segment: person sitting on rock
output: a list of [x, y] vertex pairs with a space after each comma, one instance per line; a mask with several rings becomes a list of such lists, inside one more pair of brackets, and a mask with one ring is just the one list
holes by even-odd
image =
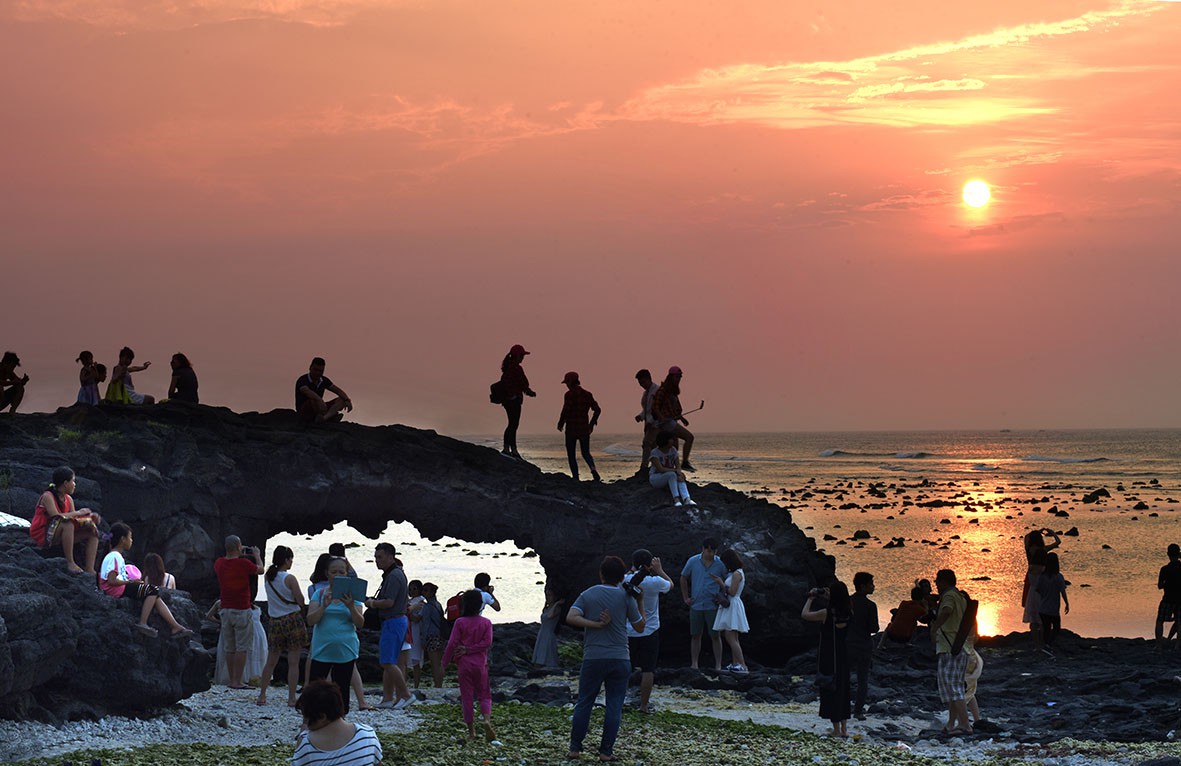
[[98, 386], [100, 380], [96, 363], [92, 352], [84, 349], [75, 360], [82, 365], [79, 374], [80, 388], [76, 399], [77, 403], [93, 406], [98, 404], [101, 399]]
[[117, 598], [131, 598], [142, 602], [139, 622], [135, 628], [151, 638], [157, 635], [157, 630], [147, 625], [147, 621], [154, 611], [172, 628], [171, 635], [175, 637], [192, 635], [193, 631], [177, 622], [168, 606], [160, 597], [159, 588], [145, 581], [138, 571], [127, 565], [123, 554], [130, 550], [133, 544], [132, 529], [126, 524], [118, 522], [111, 526], [111, 550], [104, 558], [99, 575], [100, 588], [108, 595]]
[[176, 579], [173, 574], [167, 572], [162, 557], [156, 553], [150, 553], [145, 555], [143, 573], [147, 582], [159, 588], [173, 590], [177, 589]]
[[880, 648], [888, 638], [892, 642], [903, 644], [908, 644], [914, 636], [919, 622], [927, 619], [928, 610], [922, 589], [916, 585], [911, 591], [909, 600], [902, 601], [895, 609], [891, 610], [893, 616], [878, 642]]
[[678, 461], [678, 453], [673, 443], [675, 438], [669, 432], [661, 432], [656, 435], [655, 446], [649, 456], [649, 482], [654, 489], [667, 488], [672, 496], [674, 507], [693, 506], [697, 504], [690, 498], [687, 480]]
[[0, 413], [7, 407], [10, 413], [15, 413], [23, 398], [29, 378], [27, 374], [17, 378], [15, 368], [20, 366], [20, 361], [17, 355], [11, 351], [6, 351], [0, 359]]
[[[60, 543], [69, 572], [95, 574], [95, 564], [99, 539], [97, 527], [102, 518], [89, 508], [75, 509], [72, 496], [76, 486], [75, 475], [71, 468], [63, 466], [54, 471], [51, 482], [38, 501], [29, 530], [31, 539], [37, 547], [45, 550]], [[74, 557], [74, 545], [79, 542], [85, 543], [84, 567], [78, 567]]]
[[381, 743], [371, 727], [346, 721], [343, 717], [347, 710], [337, 684], [327, 680], [314, 680], [307, 684], [296, 705], [303, 717], [303, 727], [296, 739], [296, 748], [291, 761], [294, 766], [311, 766], [327, 764], [348, 764], [352, 766], [376, 766], [382, 762], [383, 754]]
[[168, 390], [168, 400], [195, 404], [199, 403], [198, 386], [198, 380], [192, 364], [185, 354], [177, 352], [173, 355], [170, 362], [173, 371]]
[[147, 370], [151, 364], [150, 360], [139, 366], [132, 366], [135, 355], [133, 350], [128, 347], [123, 347], [119, 353], [119, 362], [113, 369], [111, 373], [111, 380], [105, 395], [105, 401], [115, 403], [139, 405], [150, 405], [156, 403], [153, 396], [137, 393], [130, 374]]
[[[300, 417], [307, 421], [317, 422], [338, 421], [343, 418], [342, 410], [351, 412], [353, 408], [351, 400], [347, 394], [323, 374], [327, 363], [320, 357], [314, 357], [311, 362], [308, 373], [300, 377], [295, 384], [295, 408]], [[338, 397], [326, 402], [324, 396], [326, 390], [334, 393]]]

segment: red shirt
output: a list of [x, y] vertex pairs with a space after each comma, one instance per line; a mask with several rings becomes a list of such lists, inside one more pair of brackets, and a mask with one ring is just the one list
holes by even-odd
[[567, 435], [573, 437], [580, 437], [589, 436], [592, 430], [590, 424], [591, 419], [588, 413], [593, 411], [595, 420], [600, 416], [601, 409], [592, 394], [579, 386], [574, 386], [565, 393], [564, 404], [558, 423], [559, 427], [565, 427]]
[[900, 639], [910, 639], [915, 632], [919, 618], [923, 617], [927, 612], [926, 606], [920, 602], [909, 600], [900, 603], [890, 623], [887, 627], [887, 632]]
[[221, 605], [221, 609], [231, 609], [246, 610], [252, 607], [250, 592], [250, 577], [258, 574], [258, 567], [254, 561], [245, 557], [231, 558], [220, 557], [214, 562], [214, 569], [219, 581]]

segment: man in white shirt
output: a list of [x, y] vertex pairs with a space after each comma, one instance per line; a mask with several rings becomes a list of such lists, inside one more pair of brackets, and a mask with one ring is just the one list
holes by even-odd
[[625, 581], [631, 589], [638, 590], [641, 595], [641, 612], [644, 617], [644, 629], [636, 632], [629, 624], [627, 631], [632, 666], [641, 669], [640, 712], [647, 714], [650, 710], [650, 699], [658, 657], [660, 639], [659, 634], [659, 598], [661, 594], [669, 592], [673, 584], [671, 578], [664, 572], [659, 558], [654, 557], [647, 549], [639, 549], [633, 553], [633, 565]]
[[648, 472], [651, 453], [654, 447], [658, 428], [652, 412], [652, 401], [655, 394], [660, 388], [660, 384], [653, 381], [650, 371], [646, 369], [640, 369], [636, 374], [637, 383], [644, 391], [641, 398], [641, 412], [635, 416], [636, 423], [643, 423], [644, 428], [641, 452], [641, 464], [636, 475], [646, 477]]

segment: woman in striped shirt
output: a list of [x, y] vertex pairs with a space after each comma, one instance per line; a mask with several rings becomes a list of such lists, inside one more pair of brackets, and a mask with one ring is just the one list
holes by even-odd
[[296, 747], [292, 760], [293, 766], [375, 766], [382, 762], [383, 754], [380, 741], [372, 728], [363, 724], [354, 724], [342, 719], [344, 707], [340, 691], [336, 684], [327, 680], [316, 680], [307, 684], [297, 703], [297, 709], [302, 713], [305, 728], [297, 736]]

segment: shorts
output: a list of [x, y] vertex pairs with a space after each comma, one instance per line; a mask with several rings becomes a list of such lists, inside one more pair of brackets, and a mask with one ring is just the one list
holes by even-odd
[[308, 634], [305, 620], [301, 612], [298, 611], [281, 617], [270, 619], [267, 628], [268, 647], [270, 651], [282, 653], [283, 652], [298, 651], [308, 643]]
[[220, 632], [224, 653], [247, 652], [253, 645], [253, 614], [251, 609], [223, 609], [220, 612], [221, 628]]
[[157, 586], [145, 582], [141, 582], [125, 585], [120, 597], [142, 601], [149, 597], [159, 596], [159, 590]]
[[446, 645], [446, 642], [441, 635], [433, 635], [435, 636], [430, 636], [425, 639], [425, 648], [427, 653], [440, 652], [444, 650]]
[[19, 386], [12, 386], [12, 387], [5, 389], [0, 394], [0, 409], [7, 407], [15, 400]]
[[689, 623], [691, 636], [697, 636], [701, 635], [703, 631], [708, 630], [711, 638], [720, 634], [712, 628], [716, 619], [717, 608], [706, 610], [690, 609], [690, 616]]
[[1175, 622], [1178, 618], [1179, 609], [1181, 609], [1181, 605], [1167, 601], [1162, 599], [1158, 607], [1157, 616], [1157, 621], [1162, 622]]
[[379, 664], [384, 665], [397, 665], [409, 624], [408, 619], [405, 615], [395, 617], [383, 620], [379, 643]]
[[659, 650], [659, 630], [646, 636], [628, 638], [629, 648], [632, 666], [637, 667], [644, 673], [653, 673], [656, 669]]
[[966, 672], [968, 661], [968, 655], [966, 651], [962, 651], [954, 657], [949, 653], [938, 653], [937, 658], [937, 681], [941, 701], [945, 704], [955, 701], [964, 701], [966, 697]]

